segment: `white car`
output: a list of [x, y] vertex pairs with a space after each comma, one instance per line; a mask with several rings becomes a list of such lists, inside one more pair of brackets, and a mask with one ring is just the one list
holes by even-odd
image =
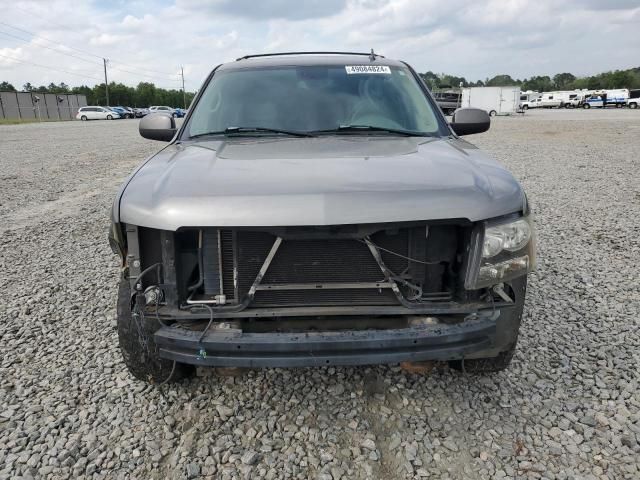
[[178, 117], [176, 112], [173, 108], [166, 106], [150, 106], [149, 109], [149, 113], [157, 113], [157, 112], [170, 114], [174, 118]]
[[84, 121], [89, 120], [95, 120], [102, 119], [111, 120], [120, 118], [120, 115], [116, 112], [104, 107], [96, 106], [86, 106], [79, 109], [77, 114], [76, 119]]

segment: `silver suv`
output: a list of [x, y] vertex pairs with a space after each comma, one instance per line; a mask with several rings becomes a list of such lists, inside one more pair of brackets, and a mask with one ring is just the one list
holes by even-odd
[[524, 304], [527, 276], [535, 262], [533, 223], [523, 188], [505, 168], [459, 136], [487, 131], [490, 119], [484, 110], [457, 109], [448, 123], [420, 77], [408, 64], [373, 54], [314, 53], [248, 56], [215, 68], [205, 81], [181, 127], [167, 114], [153, 113], [140, 120], [141, 136], [170, 143], [136, 169], [123, 185], [113, 204], [110, 244], [121, 258], [122, 274], [118, 296], [118, 332], [125, 363], [136, 377], [157, 383], [181, 379], [198, 366], [255, 367], [288, 367], [410, 362], [439, 360], [470, 372], [496, 371], [507, 367], [515, 351]]

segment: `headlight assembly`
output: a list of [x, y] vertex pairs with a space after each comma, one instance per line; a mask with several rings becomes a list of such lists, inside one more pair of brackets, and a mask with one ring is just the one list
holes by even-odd
[[531, 217], [527, 216], [509, 222], [485, 225], [484, 229], [477, 233], [474, 251], [471, 256], [465, 282], [465, 288], [473, 290], [504, 282], [526, 274], [535, 267], [535, 237]]
[[527, 219], [521, 219], [514, 222], [504, 224], [486, 228], [484, 237], [483, 252], [483, 258], [490, 258], [495, 256], [504, 250], [514, 252], [522, 249], [531, 240], [531, 228]]

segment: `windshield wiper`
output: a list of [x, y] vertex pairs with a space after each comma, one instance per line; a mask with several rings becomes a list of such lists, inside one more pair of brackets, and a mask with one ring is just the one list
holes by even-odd
[[220, 131], [214, 131], [193, 135], [189, 137], [191, 139], [205, 136], [234, 134], [251, 133], [274, 133], [299, 137], [314, 137], [312, 133], [288, 130], [259, 127], [239, 127], [231, 126], [233, 127], [228, 127], [224, 130]]
[[315, 131], [312, 133], [331, 133], [354, 132], [381, 132], [407, 136], [428, 136], [427, 134], [422, 132], [405, 130], [382, 127], [367, 125], [341, 125], [334, 129], [322, 130]]

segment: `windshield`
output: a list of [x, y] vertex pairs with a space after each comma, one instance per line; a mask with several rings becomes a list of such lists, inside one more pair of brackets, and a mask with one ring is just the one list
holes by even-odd
[[[364, 68], [341, 65], [323, 65], [319, 66], [284, 66], [224, 71], [216, 73], [199, 100], [185, 129], [185, 138], [215, 132], [223, 132], [231, 127], [254, 128], [302, 132], [334, 131], [346, 126], [365, 126], [386, 129], [416, 132], [425, 135], [438, 135], [442, 127], [432, 106], [409, 69], [402, 67], [381, 67], [374, 73]], [[362, 130], [352, 129], [346, 134], [361, 134]]]

